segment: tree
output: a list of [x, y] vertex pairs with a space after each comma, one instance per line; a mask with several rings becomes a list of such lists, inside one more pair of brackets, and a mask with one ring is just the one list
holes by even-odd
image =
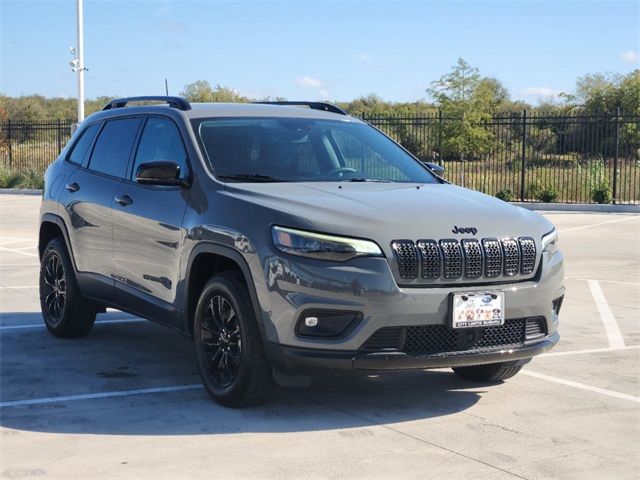
[[490, 150], [494, 144], [494, 135], [484, 124], [509, 96], [507, 91], [498, 80], [491, 78], [483, 78], [480, 74], [478, 69], [469, 65], [464, 59], [459, 58], [457, 64], [453, 66], [451, 71], [432, 83], [427, 90], [442, 112], [445, 120], [441, 125], [444, 151], [440, 153], [443, 158], [457, 156], [463, 161], [467, 158], [479, 158]]
[[180, 95], [184, 96], [189, 102], [218, 102], [235, 103], [239, 102], [243, 103], [251, 101], [248, 98], [241, 95], [231, 88], [222, 86], [218, 84], [213, 89], [207, 80], [198, 80], [185, 86]]

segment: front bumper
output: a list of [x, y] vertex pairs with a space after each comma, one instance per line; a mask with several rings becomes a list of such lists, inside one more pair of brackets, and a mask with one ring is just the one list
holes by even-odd
[[274, 367], [280, 372], [293, 375], [312, 375], [327, 374], [349, 370], [374, 371], [423, 369], [468, 366], [484, 364], [508, 362], [517, 365], [526, 363], [533, 357], [549, 350], [560, 340], [557, 332], [543, 338], [514, 348], [508, 347], [489, 348], [481, 350], [454, 352], [420, 356], [409, 355], [402, 352], [387, 352], [365, 353], [355, 351], [323, 350], [294, 347], [271, 343], [267, 347], [269, 357]]

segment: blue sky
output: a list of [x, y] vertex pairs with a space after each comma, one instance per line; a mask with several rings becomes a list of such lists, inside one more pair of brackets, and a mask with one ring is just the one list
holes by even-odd
[[[534, 102], [574, 88], [576, 77], [595, 72], [625, 73], [640, 67], [640, 1], [359, 1], [189, 1], [149, 0], [129, 1], [85, 0], [85, 30], [86, 96], [164, 94], [164, 78], [168, 77], [170, 93], [177, 94], [185, 84], [201, 79], [229, 86], [248, 96], [284, 96], [290, 99], [317, 99], [348, 100], [371, 92], [391, 101], [408, 101], [427, 97], [424, 90], [462, 57], [485, 75], [497, 77], [511, 91], [513, 98]], [[11, 95], [36, 93], [48, 96], [76, 96], [76, 80], [67, 62], [72, 59], [68, 48], [76, 43], [74, 0], [0, 0], [0, 92]]]

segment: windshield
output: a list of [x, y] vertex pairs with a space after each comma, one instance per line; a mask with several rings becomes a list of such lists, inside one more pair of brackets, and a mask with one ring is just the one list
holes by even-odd
[[400, 147], [377, 130], [363, 123], [346, 121], [298, 118], [262, 118], [204, 119], [193, 120], [193, 125], [205, 154], [216, 177], [224, 181], [264, 182], [271, 181], [294, 182], [323, 181], [363, 181], [430, 183], [438, 183], [437, 179], [423, 166]]

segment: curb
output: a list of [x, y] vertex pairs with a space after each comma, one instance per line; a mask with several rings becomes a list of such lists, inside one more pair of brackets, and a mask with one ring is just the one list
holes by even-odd
[[529, 210], [553, 212], [571, 212], [582, 213], [586, 212], [601, 213], [633, 213], [640, 214], [640, 205], [598, 204], [571, 204], [549, 203], [534, 203], [512, 202], [512, 204]]
[[38, 189], [24, 189], [4, 188], [0, 188], [0, 195], [4, 194], [25, 195], [42, 195], [42, 190]]

